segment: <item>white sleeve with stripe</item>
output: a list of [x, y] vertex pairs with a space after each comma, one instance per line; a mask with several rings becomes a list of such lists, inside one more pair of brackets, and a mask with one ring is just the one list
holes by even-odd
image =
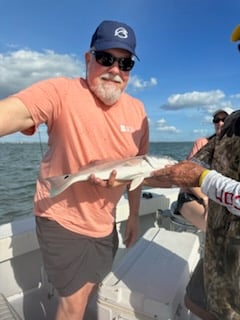
[[240, 216], [240, 182], [226, 177], [212, 169], [206, 176], [203, 181], [201, 188], [202, 192], [206, 194], [209, 198], [218, 203], [226, 207], [231, 213], [235, 215]]

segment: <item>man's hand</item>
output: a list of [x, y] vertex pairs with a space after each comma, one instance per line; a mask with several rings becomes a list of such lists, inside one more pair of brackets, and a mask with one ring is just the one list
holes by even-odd
[[137, 215], [130, 215], [127, 221], [126, 226], [125, 234], [124, 239], [124, 243], [126, 247], [127, 248], [128, 248], [134, 245], [137, 240], [138, 239], [140, 226], [139, 225], [139, 216]]
[[165, 167], [164, 169], [157, 170], [152, 173], [152, 177], [144, 179], [144, 185], [155, 187], [165, 188], [178, 187], [199, 187], [199, 179], [201, 174], [205, 169], [205, 168], [196, 163], [189, 161], [183, 161], [174, 165]]
[[130, 181], [116, 180], [117, 172], [118, 171], [114, 170], [110, 173], [108, 180], [103, 180], [99, 178], [98, 178], [93, 174], [91, 174], [89, 178], [89, 182], [91, 182], [91, 183], [102, 187], [106, 187], [108, 188], [112, 187], [116, 187], [124, 185], [128, 185]]

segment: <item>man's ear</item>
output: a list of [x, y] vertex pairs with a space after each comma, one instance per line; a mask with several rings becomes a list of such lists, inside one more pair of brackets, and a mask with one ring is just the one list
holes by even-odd
[[90, 59], [90, 52], [86, 52], [85, 55], [85, 61], [87, 65]]

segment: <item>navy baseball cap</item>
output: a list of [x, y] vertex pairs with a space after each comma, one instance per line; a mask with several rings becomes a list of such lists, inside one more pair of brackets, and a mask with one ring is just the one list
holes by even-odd
[[91, 41], [90, 48], [94, 48], [97, 52], [98, 51], [115, 48], [124, 49], [128, 51], [139, 59], [136, 54], [135, 50], [136, 46], [136, 39], [135, 34], [132, 28], [126, 24], [121, 22], [115, 21], [105, 20], [98, 26], [93, 35]]

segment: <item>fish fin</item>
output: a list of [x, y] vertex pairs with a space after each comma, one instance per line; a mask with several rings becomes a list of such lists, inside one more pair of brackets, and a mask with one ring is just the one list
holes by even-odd
[[135, 189], [143, 182], [144, 178], [144, 176], [139, 176], [141, 177], [138, 177], [132, 180], [132, 183], [131, 181], [129, 191], [131, 191]]
[[148, 156], [149, 155], [145, 155], [144, 158], [147, 162], [152, 168], [156, 168], [156, 163], [157, 159], [156, 161], [157, 158]]

